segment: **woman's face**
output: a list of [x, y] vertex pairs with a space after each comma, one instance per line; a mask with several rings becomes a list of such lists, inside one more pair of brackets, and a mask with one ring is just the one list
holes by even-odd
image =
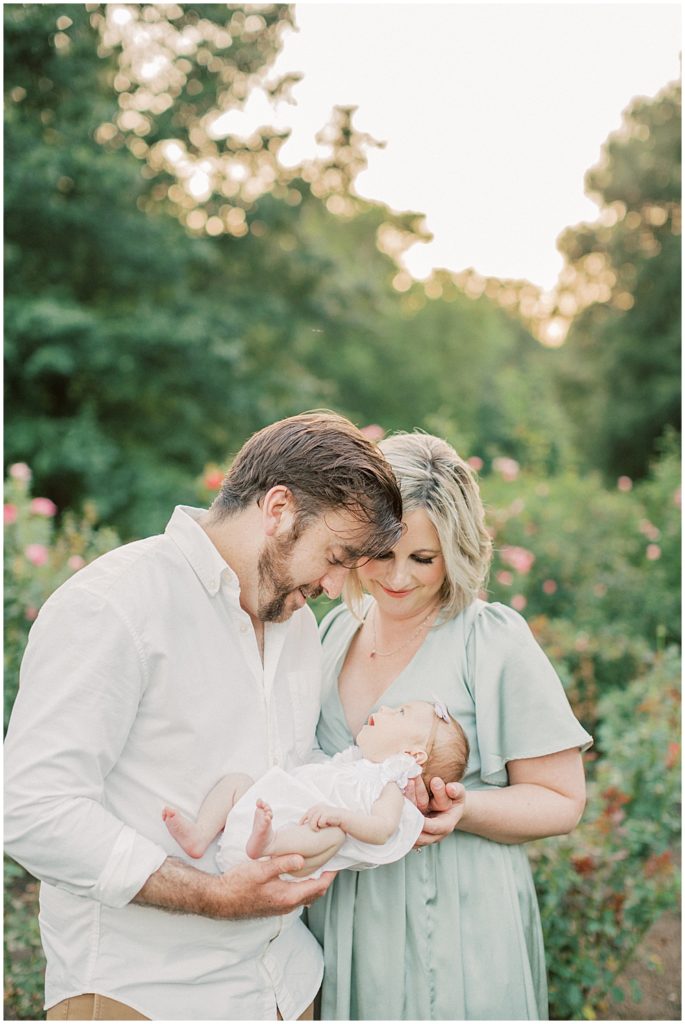
[[417, 509], [405, 515], [404, 520], [406, 530], [399, 542], [386, 556], [369, 561], [357, 569], [361, 584], [375, 599], [381, 612], [399, 618], [409, 618], [423, 612], [427, 614], [436, 603], [445, 578], [445, 567], [438, 535], [425, 510]]

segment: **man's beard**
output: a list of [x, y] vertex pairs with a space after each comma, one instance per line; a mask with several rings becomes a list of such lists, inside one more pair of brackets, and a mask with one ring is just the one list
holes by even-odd
[[318, 597], [322, 592], [322, 587], [298, 587], [290, 574], [290, 556], [298, 536], [291, 535], [281, 540], [271, 539], [260, 555], [258, 562], [258, 600], [257, 617], [264, 622], [278, 622], [287, 620], [294, 611], [287, 608], [287, 599], [299, 588], [305, 597]]

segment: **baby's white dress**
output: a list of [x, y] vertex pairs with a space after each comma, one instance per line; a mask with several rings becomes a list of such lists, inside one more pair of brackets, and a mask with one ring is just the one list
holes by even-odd
[[[247, 859], [245, 847], [252, 830], [257, 798], [264, 800], [273, 809], [273, 825], [275, 829], [298, 823], [305, 812], [315, 804], [322, 803], [368, 814], [388, 782], [396, 782], [404, 792], [409, 779], [422, 773], [413, 758], [406, 754], [395, 755], [378, 764], [363, 758], [359, 747], [352, 746], [322, 763], [307, 764], [287, 772], [278, 767], [271, 768], [239, 799], [230, 812], [218, 847], [217, 864], [224, 871]], [[386, 843], [379, 845], [363, 842], [348, 836], [338, 852], [322, 867], [312, 873], [311, 877], [318, 877], [323, 871], [349, 868], [360, 870], [390, 863], [400, 859], [411, 850], [423, 826], [423, 816], [409, 800], [404, 800], [399, 826]]]

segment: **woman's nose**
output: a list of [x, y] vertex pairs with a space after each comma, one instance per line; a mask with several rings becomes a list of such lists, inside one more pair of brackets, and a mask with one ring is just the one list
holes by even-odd
[[404, 580], [409, 577], [409, 564], [405, 560], [394, 557], [388, 568], [388, 578], [391, 580]]

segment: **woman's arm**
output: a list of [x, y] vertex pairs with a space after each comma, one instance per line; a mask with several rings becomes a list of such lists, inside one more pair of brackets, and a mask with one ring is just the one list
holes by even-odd
[[[578, 824], [585, 805], [585, 781], [581, 753], [576, 747], [540, 757], [512, 761], [507, 764], [509, 783], [507, 787], [494, 787], [490, 790], [465, 790], [459, 784], [446, 786], [438, 779], [431, 781], [432, 796], [424, 829], [417, 841], [417, 846], [438, 842], [457, 828], [504, 844], [514, 844], [550, 836], [570, 833]], [[426, 814], [426, 799], [417, 794], [417, 804]]]

